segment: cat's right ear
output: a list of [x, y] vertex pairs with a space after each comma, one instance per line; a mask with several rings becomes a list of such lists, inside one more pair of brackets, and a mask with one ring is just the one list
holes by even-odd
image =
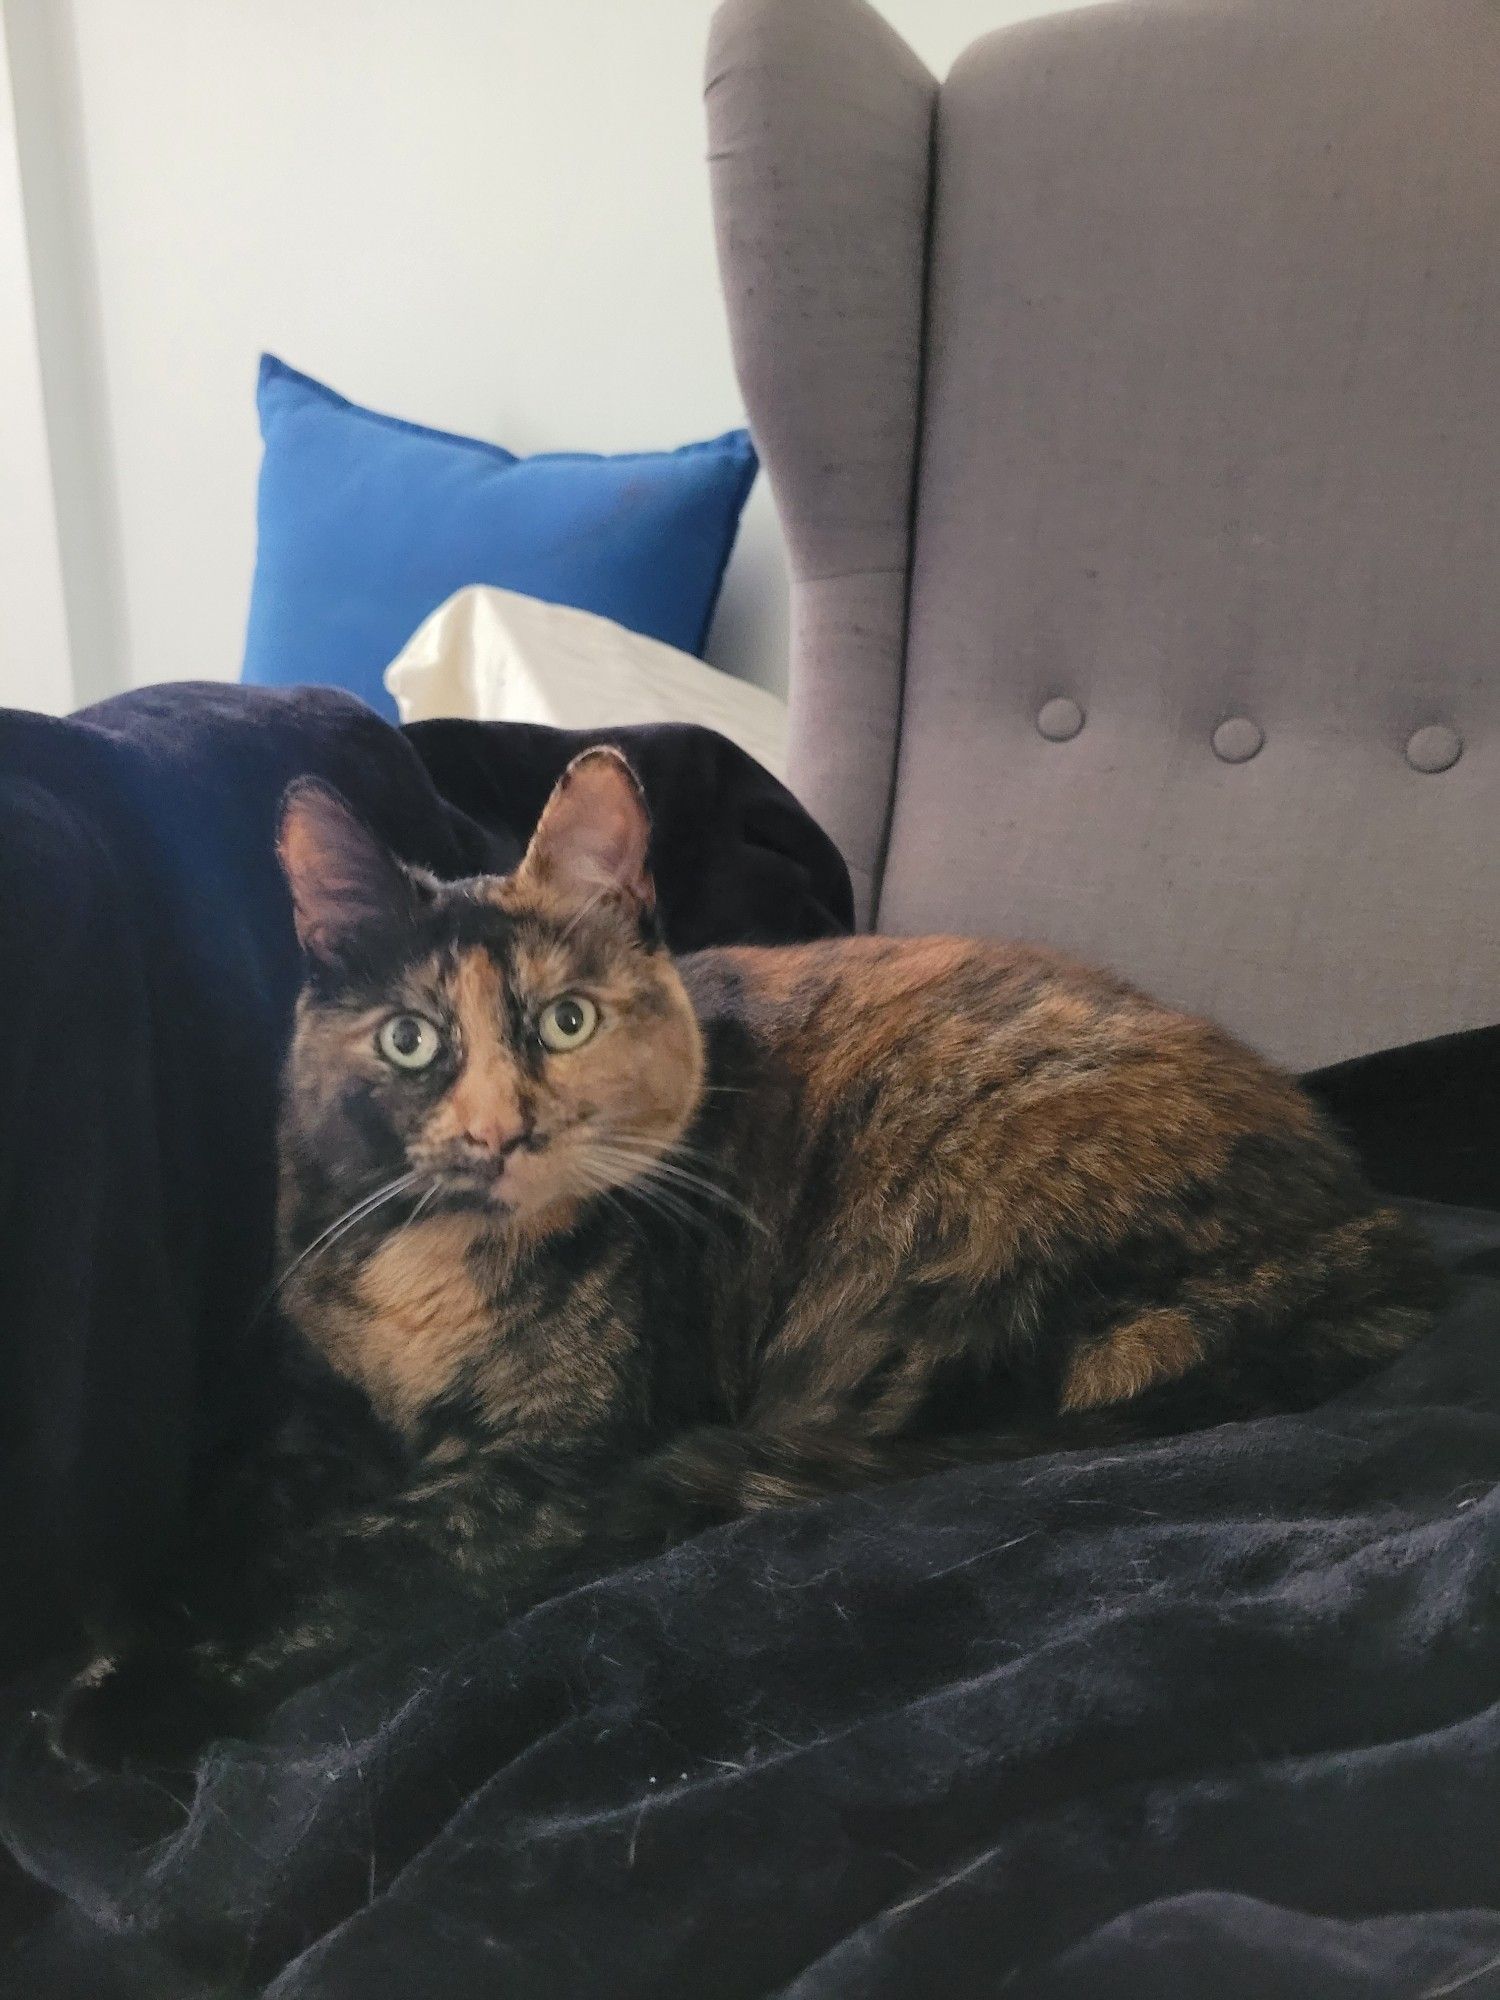
[[418, 894], [413, 877], [357, 816], [337, 791], [315, 779], [294, 781], [283, 798], [277, 845], [278, 856], [291, 892], [297, 936], [307, 956], [325, 965], [338, 964], [361, 931], [414, 913]]

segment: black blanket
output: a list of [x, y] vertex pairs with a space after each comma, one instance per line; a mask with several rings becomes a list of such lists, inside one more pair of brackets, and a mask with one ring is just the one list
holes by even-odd
[[[1328, 1073], [1314, 1083], [1397, 1191], [1471, 1205], [1424, 1211], [1456, 1275], [1455, 1305], [1435, 1338], [1356, 1394], [1317, 1411], [1119, 1451], [972, 1470], [734, 1526], [560, 1597], [499, 1629], [477, 1629], [457, 1611], [287, 1705], [264, 1740], [214, 1749], [185, 1808], [153, 1779], [86, 1773], [51, 1756], [33, 1719], [81, 1628], [106, 1629], [163, 1568], [204, 1480], [253, 1419], [266, 1362], [253, 1305], [268, 1276], [272, 1089], [297, 969], [270, 833], [281, 786], [303, 769], [330, 777], [408, 857], [448, 873], [509, 865], [575, 740], [555, 732], [434, 723], [403, 736], [338, 697], [192, 688], [126, 698], [66, 724], [19, 716], [0, 722], [0, 1493], [7, 1669], [0, 1807], [10, 1931], [5, 1989], [36, 1996], [597, 1996], [1198, 1995], [1500, 1993], [1499, 1715], [1500, 1219], [1496, 1036], [1479, 1034]], [[680, 730], [627, 733], [658, 818], [657, 875], [673, 943], [818, 935], [848, 922], [839, 860], [780, 788], [718, 740]]]

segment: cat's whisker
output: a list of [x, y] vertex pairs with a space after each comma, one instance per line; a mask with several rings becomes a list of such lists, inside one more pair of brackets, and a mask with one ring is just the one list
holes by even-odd
[[669, 1190], [681, 1199], [690, 1195], [706, 1197], [709, 1202], [729, 1212], [742, 1214], [742, 1219], [754, 1220], [742, 1212], [734, 1197], [699, 1176], [665, 1167], [648, 1153], [623, 1152], [613, 1156], [612, 1164], [633, 1184], [650, 1184], [663, 1191]]
[[637, 1139], [631, 1134], [618, 1135], [618, 1139], [628, 1145], [638, 1145], [647, 1149], [653, 1157], [677, 1164], [701, 1165], [706, 1168], [715, 1168], [721, 1164], [722, 1156], [708, 1149], [695, 1146], [680, 1138], [664, 1148], [654, 1141]]
[[639, 1193], [644, 1198], [655, 1201], [664, 1211], [674, 1213], [686, 1219], [711, 1223], [718, 1219], [692, 1205], [669, 1184], [664, 1184], [648, 1174], [640, 1174], [626, 1185], [625, 1191]]
[[[770, 1233], [765, 1224], [751, 1211], [730, 1197], [720, 1194], [713, 1198], [715, 1206], [708, 1212], [716, 1215], [719, 1226], [726, 1227], [732, 1222], [737, 1222], [745, 1228], [768, 1238]], [[660, 1192], [660, 1183], [654, 1183]], [[696, 1214], [704, 1212], [695, 1209]]]
[[574, 1164], [574, 1173], [578, 1178], [578, 1186], [570, 1191], [583, 1196], [589, 1200], [600, 1200], [636, 1229], [636, 1220], [622, 1201], [614, 1183], [597, 1174], [591, 1174], [583, 1164]]
[[418, 1199], [413, 1208], [411, 1213], [394, 1234], [398, 1236], [403, 1234], [415, 1224], [435, 1199], [441, 1190], [441, 1181], [434, 1176], [426, 1190]]
[[323, 1256], [384, 1204], [409, 1191], [410, 1183], [386, 1190], [378, 1200], [371, 1201], [356, 1213], [347, 1216], [320, 1241], [301, 1254], [296, 1263], [301, 1263], [314, 1255]]
[[614, 1184], [603, 1178], [589, 1174], [582, 1163], [575, 1162], [569, 1171], [576, 1176], [577, 1184], [567, 1190], [586, 1199], [599, 1199], [638, 1233], [639, 1221], [620, 1197]]
[[617, 1156], [635, 1159], [640, 1176], [669, 1182], [683, 1190], [701, 1194], [721, 1204], [749, 1225], [766, 1234], [766, 1226], [757, 1215], [719, 1183], [680, 1164], [674, 1156], [688, 1151], [695, 1157], [705, 1157], [696, 1150], [675, 1146], [663, 1152], [650, 1142], [629, 1134], [611, 1134], [607, 1140], [597, 1143], [615, 1148]]
[[711, 1219], [685, 1197], [689, 1194], [706, 1196], [755, 1229], [764, 1231], [766, 1225], [736, 1198], [712, 1181], [672, 1164], [647, 1142], [618, 1144], [614, 1139], [595, 1142], [594, 1154], [602, 1160], [612, 1153], [610, 1164], [630, 1177], [623, 1191], [646, 1198], [648, 1189], [659, 1211], [704, 1225]]
[[647, 1177], [664, 1180], [685, 1191], [700, 1194], [719, 1204], [748, 1225], [764, 1233], [766, 1226], [750, 1208], [726, 1189], [706, 1177], [666, 1162], [659, 1161], [647, 1169]]
[[719, 1156], [708, 1149], [695, 1146], [684, 1138], [678, 1138], [664, 1144], [661, 1140], [625, 1129], [607, 1130], [600, 1136], [605, 1144], [646, 1149], [658, 1157], [671, 1158], [682, 1156], [713, 1162]]
[[590, 1152], [590, 1160], [608, 1179], [608, 1185], [626, 1192], [647, 1184], [650, 1161], [641, 1154], [613, 1150], [595, 1145]]
[[598, 1192], [611, 1191], [620, 1200], [633, 1197], [671, 1221], [682, 1224], [690, 1223], [701, 1228], [716, 1226], [723, 1220], [692, 1206], [670, 1189], [652, 1183], [639, 1156], [623, 1153], [612, 1153], [607, 1146], [595, 1145], [591, 1150], [590, 1159], [603, 1177]]
[[710, 1232], [722, 1226], [722, 1218], [701, 1210], [694, 1209], [670, 1196], [664, 1189], [638, 1178], [620, 1189], [622, 1197], [636, 1200], [645, 1208], [682, 1227], [693, 1227]]
[[317, 1254], [325, 1251], [383, 1204], [407, 1191], [418, 1182], [421, 1176], [409, 1170], [354, 1204], [306, 1246], [276, 1280], [271, 1296], [275, 1297], [300, 1267]]

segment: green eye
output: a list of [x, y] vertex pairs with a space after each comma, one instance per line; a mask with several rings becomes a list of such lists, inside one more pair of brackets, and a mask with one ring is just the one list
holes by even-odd
[[553, 1001], [542, 1011], [538, 1023], [538, 1033], [545, 1047], [555, 1053], [569, 1052], [581, 1046], [591, 1038], [598, 1024], [598, 1009], [591, 1000], [581, 995], [565, 995]]
[[442, 1038], [436, 1027], [422, 1016], [408, 1013], [394, 1015], [382, 1025], [377, 1034], [377, 1046], [382, 1056], [396, 1067], [410, 1071], [422, 1070], [430, 1066], [441, 1050]]

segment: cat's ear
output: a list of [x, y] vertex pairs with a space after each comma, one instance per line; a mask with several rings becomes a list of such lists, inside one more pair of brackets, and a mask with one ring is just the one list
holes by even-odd
[[355, 937], [372, 926], [414, 914], [418, 888], [411, 875], [332, 788], [314, 779], [294, 781], [283, 798], [277, 846], [279, 859], [291, 891], [297, 935], [306, 954], [325, 963], [336, 963]]
[[651, 822], [641, 786], [625, 757], [613, 748], [598, 746], [576, 756], [558, 780], [535, 829], [518, 874], [565, 897], [586, 900], [618, 891], [647, 913], [654, 908], [655, 890], [648, 868]]

